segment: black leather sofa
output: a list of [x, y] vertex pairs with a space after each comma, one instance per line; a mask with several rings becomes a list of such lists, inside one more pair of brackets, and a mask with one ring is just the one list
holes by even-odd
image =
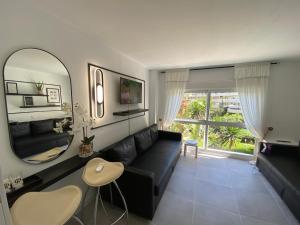
[[257, 166], [261, 172], [272, 185], [295, 216], [300, 222], [300, 151], [299, 147], [295, 147], [280, 145], [270, 145], [268, 149], [265, 153], [259, 153], [257, 162]]
[[[103, 157], [110, 161], [121, 161], [125, 166], [125, 170], [122, 176], [117, 181], [125, 197], [129, 211], [141, 216], [152, 219], [156, 209], [167, 185], [180, 155], [182, 136], [180, 133], [176, 133], [158, 130], [156, 124], [149, 127], [129, 136], [108, 148]], [[113, 202], [122, 207], [122, 202], [116, 190], [113, 187]], [[110, 196], [108, 187], [104, 187], [102, 190], [104, 198], [109, 199]]]
[[45, 120], [26, 122], [22, 122], [18, 123], [14, 122], [9, 124], [11, 138], [12, 144], [13, 149], [17, 156], [23, 159], [30, 156], [41, 153], [55, 147], [66, 145], [69, 143], [69, 135], [66, 131], [62, 133], [56, 133], [53, 129], [56, 125], [61, 119], [49, 119]]

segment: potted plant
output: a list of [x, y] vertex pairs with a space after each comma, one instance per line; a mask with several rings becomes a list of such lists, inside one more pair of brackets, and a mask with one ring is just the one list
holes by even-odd
[[94, 119], [88, 115], [88, 111], [80, 106], [77, 102], [74, 106], [74, 111], [76, 116], [77, 114], [77, 126], [73, 126], [73, 130], [82, 130], [83, 138], [81, 141], [82, 143], [80, 146], [79, 153], [79, 157], [87, 157], [93, 154], [93, 141], [95, 137], [94, 135], [90, 136], [88, 135], [88, 131], [91, 126], [93, 125], [94, 121]]
[[39, 95], [43, 95], [43, 90], [44, 86], [43, 82], [39, 82], [35, 84], [35, 85], [37, 89], [37, 91]]

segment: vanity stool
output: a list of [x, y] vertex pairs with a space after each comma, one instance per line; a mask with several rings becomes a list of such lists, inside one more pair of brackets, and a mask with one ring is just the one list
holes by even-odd
[[83, 181], [90, 187], [94, 187], [97, 188], [97, 193], [95, 202], [94, 213], [94, 225], [98, 224], [97, 223], [97, 214], [98, 204], [99, 198], [105, 214], [108, 215], [103, 203], [100, 191], [100, 187], [106, 185], [113, 183], [118, 191], [120, 195], [124, 205], [125, 211], [115, 221], [111, 223], [111, 225], [115, 224], [125, 216], [128, 220], [128, 211], [126, 202], [124, 197], [116, 181], [119, 177], [123, 174], [124, 168], [123, 164], [119, 162], [109, 162], [101, 158], [94, 158], [88, 162], [84, 169], [82, 177]]
[[76, 186], [71, 185], [49, 192], [29, 192], [21, 196], [13, 205], [11, 209], [11, 213], [12, 219], [14, 225], [63, 225], [73, 217], [79, 224], [84, 225], [84, 223], [74, 214], [79, 206], [81, 201], [82, 195], [81, 189]]

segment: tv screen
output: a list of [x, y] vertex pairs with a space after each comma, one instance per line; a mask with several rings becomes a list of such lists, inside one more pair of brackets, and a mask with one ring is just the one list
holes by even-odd
[[142, 83], [135, 81], [123, 78], [120, 78], [120, 103], [123, 104], [135, 104], [142, 103]]

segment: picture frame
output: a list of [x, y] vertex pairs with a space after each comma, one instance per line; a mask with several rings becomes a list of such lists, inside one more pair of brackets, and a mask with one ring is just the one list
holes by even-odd
[[50, 103], [60, 103], [60, 89], [56, 88], [46, 88], [47, 98], [47, 102]]
[[7, 94], [18, 94], [18, 84], [15, 82], [6, 82], [6, 86]]
[[23, 96], [24, 107], [25, 106], [33, 106], [34, 105], [33, 98], [32, 96]]

